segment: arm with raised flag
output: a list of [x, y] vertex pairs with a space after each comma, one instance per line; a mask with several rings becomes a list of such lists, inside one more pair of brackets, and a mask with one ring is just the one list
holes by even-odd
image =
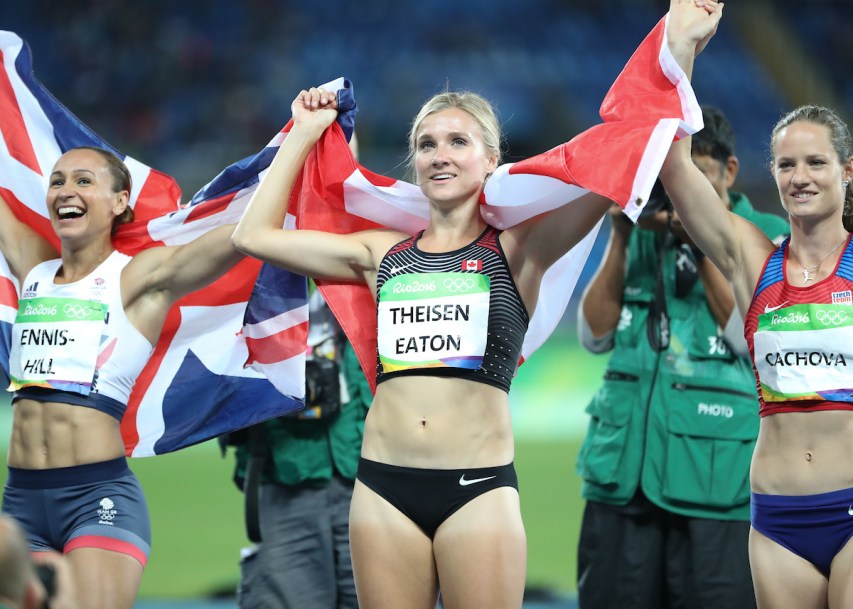
[[231, 239], [235, 224], [227, 224], [212, 229], [183, 245], [152, 247], [137, 253], [126, 267], [122, 280], [126, 314], [136, 328], [154, 344], [160, 335], [165, 317], [170, 307], [181, 298], [209, 285], [224, 275], [245, 257], [232, 246]]
[[232, 236], [232, 242], [238, 250], [279, 267], [315, 278], [348, 281], [368, 282], [368, 275], [376, 269], [373, 239], [379, 236], [381, 243], [389, 246], [404, 235], [394, 232], [392, 237], [380, 235], [389, 231], [368, 231], [349, 234], [341, 234], [312, 230], [288, 230], [284, 228], [286, 215], [294, 192], [298, 192], [303, 166], [311, 151], [326, 130], [335, 120], [338, 114], [335, 93], [319, 88], [314, 88], [299, 93], [292, 105], [293, 125], [280, 147]]
[[13, 275], [20, 282], [35, 265], [41, 262], [58, 257], [56, 249], [45, 239], [23, 222], [19, 221], [12, 211], [4, 197], [0, 193], [0, 251], [5, 258]]

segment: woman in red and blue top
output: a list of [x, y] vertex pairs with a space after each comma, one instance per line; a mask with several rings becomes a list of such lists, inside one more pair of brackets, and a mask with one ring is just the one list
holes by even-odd
[[771, 134], [771, 170], [791, 226], [791, 237], [777, 247], [755, 226], [724, 209], [712, 187], [691, 161], [689, 138], [674, 145], [660, 175], [690, 236], [732, 283], [736, 302], [745, 319], [745, 331], [756, 376], [761, 424], [751, 468], [752, 500], [752, 528], [750, 536], [750, 558], [758, 606], [777, 609], [811, 607], [853, 607], [853, 441], [853, 378], [847, 365], [853, 366], [853, 249], [848, 235], [853, 228], [853, 148], [848, 128], [832, 110], [817, 106], [803, 106], [782, 117]]

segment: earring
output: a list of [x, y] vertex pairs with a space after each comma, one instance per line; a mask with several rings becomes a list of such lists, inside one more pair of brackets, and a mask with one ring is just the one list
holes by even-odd
[[846, 190], [849, 184], [849, 180], [843, 180], [842, 182], [842, 186], [844, 190]]

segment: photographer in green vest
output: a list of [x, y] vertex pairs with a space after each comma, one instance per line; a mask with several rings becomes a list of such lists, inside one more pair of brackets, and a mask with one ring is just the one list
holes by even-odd
[[[579, 311], [579, 337], [585, 348], [594, 353], [611, 352], [602, 385], [586, 409], [591, 419], [577, 462], [586, 501], [578, 552], [578, 585], [581, 608], [629, 607], [639, 609], [756, 607], [746, 547], [749, 533], [749, 467], [759, 423], [756, 388], [743, 331], [743, 322], [734, 306], [732, 290], [718, 269], [695, 248], [683, 229], [659, 182], [636, 227], [617, 209], [610, 216], [612, 229], [604, 260], [584, 294]], [[692, 157], [720, 195], [720, 203], [753, 223], [772, 239], [779, 240], [789, 232], [784, 218], [755, 210], [744, 195], [729, 190], [739, 172], [732, 127], [718, 109], [703, 107], [704, 128], [692, 137]]]
[[242, 436], [228, 438], [225, 442], [237, 445], [235, 481], [245, 493], [247, 535], [257, 545], [243, 550], [238, 602], [240, 608], [300, 608], [358, 609], [350, 555], [348, 518], [358, 461], [360, 455], [365, 417], [372, 399], [370, 388], [353, 350], [318, 290], [313, 290], [309, 299], [309, 353], [306, 363], [306, 409], [251, 427]]

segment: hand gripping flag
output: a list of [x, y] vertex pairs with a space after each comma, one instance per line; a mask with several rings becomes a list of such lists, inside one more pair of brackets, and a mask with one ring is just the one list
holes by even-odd
[[[247, 259], [210, 286], [181, 299], [168, 314], [160, 339], [134, 388], [121, 427], [128, 455], [145, 456], [172, 451], [301, 407], [304, 394], [304, 347], [307, 334], [307, 292], [304, 278], [271, 270], [262, 273], [255, 292], [263, 295], [264, 306], [253, 310], [256, 333], [275, 334], [278, 390], [257, 371], [242, 368], [249, 353], [241, 331], [245, 308], [261, 266], [257, 261]], [[58, 241], [50, 226], [45, 201], [48, 173], [59, 156], [70, 148], [85, 145], [107, 148], [122, 157], [132, 173], [133, 190], [130, 201], [137, 221], [121, 228], [114, 241], [116, 248], [130, 255], [150, 246], [183, 244], [216, 226], [238, 221], [262, 170], [273, 154], [268, 150], [230, 166], [198, 193], [186, 207], [179, 204], [180, 190], [174, 179], [116, 151], [77, 119], [34, 78], [28, 46], [14, 33], [0, 31], [0, 136], [0, 192], [15, 214], [58, 247]], [[0, 364], [7, 375], [11, 329], [17, 307], [18, 287], [4, 259], [0, 257]]]
[[[618, 203], [634, 221], [644, 205], [673, 140], [697, 132], [702, 126], [701, 112], [686, 76], [669, 52], [665, 37], [666, 17], [659, 22], [630, 59], [604, 99], [600, 112], [603, 121], [556, 148], [524, 161], [499, 167], [486, 184], [480, 211], [487, 223], [501, 229], [566, 204], [591, 190]], [[416, 185], [375, 174], [358, 164], [349, 152], [340, 122], [356, 111], [351, 88], [339, 90], [339, 121], [330, 127], [310, 153], [289, 205], [298, 228], [345, 233], [385, 226], [412, 234], [428, 226], [428, 203]], [[525, 359], [548, 338], [563, 314], [601, 224], [550, 269], [543, 279], [539, 302], [525, 338], [522, 355]], [[376, 357], [376, 326], [375, 303], [366, 286], [322, 281], [317, 285], [352, 343], [371, 384], [375, 381]]]

